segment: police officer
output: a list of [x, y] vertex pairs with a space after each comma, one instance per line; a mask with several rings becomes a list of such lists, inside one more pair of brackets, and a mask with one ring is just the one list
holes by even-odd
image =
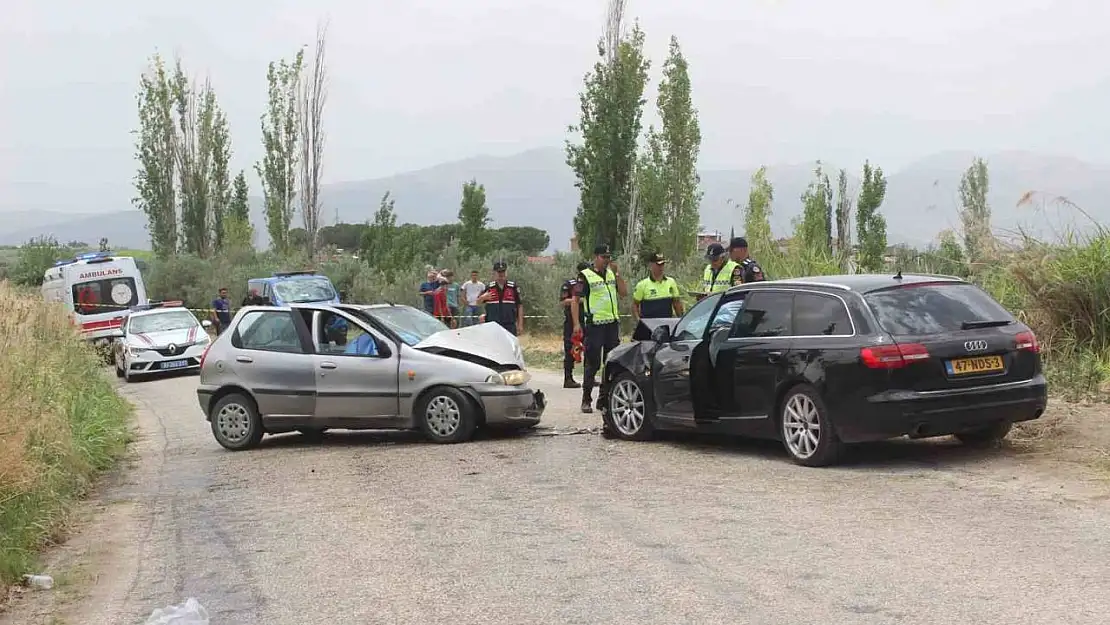
[[[596, 376], [609, 352], [620, 344], [618, 304], [618, 295], [627, 296], [627, 285], [621, 276], [617, 264], [613, 262], [610, 246], [602, 244], [594, 248], [594, 264], [580, 272], [571, 306], [573, 331], [577, 332], [584, 327], [585, 366], [581, 412], [586, 413], [592, 412], [591, 404], [592, 392]], [[602, 383], [596, 405], [600, 408], [607, 399], [607, 387]]]
[[697, 299], [701, 299], [708, 295], [726, 290], [736, 283], [741, 276], [739, 264], [729, 258], [725, 249], [720, 243], [713, 243], [707, 247], [706, 258], [708, 262], [703, 273], [703, 288], [702, 293], [698, 294]]
[[650, 318], [682, 317], [683, 309], [679, 287], [676, 281], [671, 277], [664, 275], [665, 257], [658, 252], [649, 257], [649, 267], [650, 275], [639, 282], [633, 290], [633, 307], [635, 316], [639, 319]]
[[[559, 298], [564, 311], [563, 340], [563, 346], [564, 388], [572, 389], [581, 388], [580, 384], [572, 378], [575, 362], [572, 353], [573, 345], [574, 323], [571, 312], [571, 307], [574, 302], [574, 297], [577, 286], [577, 276], [584, 270], [590, 267], [590, 263], [583, 261], [578, 264], [576, 276], [563, 282], [561, 286]], [[580, 307], [579, 309], [579, 319], [584, 316]]]
[[738, 275], [734, 271], [733, 285], [744, 283], [748, 283], [767, 280], [756, 259], [749, 256], [747, 240], [742, 237], [736, 237], [730, 240], [729, 251], [730, 259], [738, 265]]
[[485, 304], [485, 322], [496, 322], [515, 336], [523, 331], [523, 302], [520, 287], [512, 281], [507, 280], [507, 266], [505, 262], [500, 260], [493, 263], [493, 268], [495, 280], [488, 283], [487, 288], [478, 299], [478, 304]]

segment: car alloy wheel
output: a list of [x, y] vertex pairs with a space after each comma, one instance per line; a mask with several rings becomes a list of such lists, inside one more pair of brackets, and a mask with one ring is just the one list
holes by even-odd
[[461, 421], [461, 408], [453, 398], [443, 395], [437, 395], [428, 402], [425, 412], [427, 427], [435, 436], [445, 438], [452, 436], [459, 428]]
[[654, 435], [654, 407], [650, 393], [646, 392], [631, 372], [622, 371], [611, 380], [605, 409], [602, 413], [604, 427], [603, 436], [635, 441], [643, 441], [651, 439]]
[[627, 437], [635, 437], [644, 425], [646, 414], [646, 407], [643, 394], [633, 379], [621, 378], [610, 393], [609, 410], [613, 425], [618, 432]]
[[821, 431], [820, 415], [814, 402], [807, 395], [799, 393], [792, 396], [786, 403], [783, 413], [783, 428], [786, 438], [785, 442], [790, 452], [799, 459], [806, 459], [816, 453], [820, 441]]
[[829, 418], [828, 413], [817, 390], [810, 385], [800, 384], [788, 391], [779, 408], [779, 426], [784, 446], [794, 462], [803, 466], [818, 467], [834, 464], [841, 454], [843, 446]]

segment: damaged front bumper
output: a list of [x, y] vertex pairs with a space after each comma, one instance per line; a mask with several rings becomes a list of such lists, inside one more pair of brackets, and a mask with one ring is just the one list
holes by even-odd
[[546, 397], [542, 391], [525, 388], [502, 388], [497, 389], [487, 388], [481, 389], [478, 393], [483, 406], [487, 425], [502, 425], [527, 426], [539, 423], [546, 406]]

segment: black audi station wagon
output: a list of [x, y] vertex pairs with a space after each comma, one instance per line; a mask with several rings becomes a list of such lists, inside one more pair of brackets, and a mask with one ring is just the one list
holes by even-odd
[[914, 438], [954, 435], [967, 444], [988, 444], [1006, 437], [1013, 423], [1040, 418], [1046, 408], [1047, 390], [1035, 334], [980, 288], [953, 276], [896, 274], [825, 276], [744, 284], [702, 299], [680, 319], [642, 319], [629, 343], [614, 349], [604, 368], [610, 396], [602, 411], [606, 430], [626, 440], [646, 440], [659, 429], [692, 430], [781, 440], [793, 461], [806, 466], [823, 466], [836, 463], [844, 445], [906, 436]]

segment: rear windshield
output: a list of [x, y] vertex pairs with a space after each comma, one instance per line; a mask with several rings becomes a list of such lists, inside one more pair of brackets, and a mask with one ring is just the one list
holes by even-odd
[[329, 279], [325, 277], [309, 277], [305, 278], [292, 278], [274, 281], [273, 289], [284, 303], [324, 302], [332, 301], [336, 298], [336, 294]]
[[978, 287], [964, 283], [948, 284], [935, 284], [897, 288], [866, 294], [864, 298], [876, 316], [881, 328], [894, 336], [927, 335], [961, 330], [964, 322], [1013, 321], [1013, 316], [1004, 308]]
[[138, 303], [136, 284], [132, 277], [89, 281], [73, 285], [72, 292], [75, 313], [83, 315], [89, 315], [110, 312], [126, 311]]

